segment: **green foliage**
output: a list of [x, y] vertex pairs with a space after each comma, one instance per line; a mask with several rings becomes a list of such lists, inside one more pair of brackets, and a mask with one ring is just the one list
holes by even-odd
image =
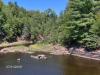
[[100, 10], [100, 1], [98, 0], [70, 0], [68, 8], [66, 8], [58, 17], [56, 14], [52, 9], [48, 9], [43, 12], [37, 11], [28, 11], [23, 8], [19, 7], [15, 1], [15, 3], [9, 2], [9, 4], [8, 5], [2, 4], [4, 3], [0, 0], [0, 38], [3, 36], [2, 40], [9, 41], [16, 41], [18, 37], [23, 38], [21, 39], [27, 40], [27, 38], [32, 40], [37, 43], [38, 42], [39, 42], [58, 43], [68, 45], [76, 45], [78, 44], [86, 48], [94, 49], [100, 47]]
[[[100, 36], [98, 35], [100, 31], [99, 29], [100, 25], [100, 20], [98, 19], [96, 19], [97, 8], [94, 7], [100, 6], [95, 3], [99, 2], [100, 2], [100, 1], [92, 0], [71, 0], [70, 3], [70, 5], [67, 12], [65, 12], [65, 17], [67, 18], [64, 18], [66, 22], [65, 23], [68, 28], [69, 28], [70, 34], [68, 40], [65, 41], [68, 42], [72, 45], [73, 44], [79, 44], [85, 47], [91, 48], [92, 49], [96, 49], [94, 48], [100, 47], [100, 43], [97, 42], [100, 41]], [[98, 16], [100, 15], [99, 13]]]

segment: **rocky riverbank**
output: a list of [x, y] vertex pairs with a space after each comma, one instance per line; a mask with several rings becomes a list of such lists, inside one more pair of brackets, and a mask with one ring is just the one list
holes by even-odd
[[[75, 56], [83, 58], [85, 58], [93, 60], [99, 60], [100, 62], [100, 50], [97, 50], [89, 52], [87, 51], [83, 48], [75, 48], [73, 52], [72, 49], [69, 49], [69, 54]], [[71, 54], [71, 52], [72, 52], [72, 53]]]
[[54, 45], [50, 44], [44, 45], [34, 44], [36, 45], [22, 46], [17, 46], [4, 48], [0, 50], [0, 54], [13, 53], [17, 52], [24, 53], [30, 53], [31, 54], [37, 52], [44, 52], [55, 55], [71, 55], [80, 57], [90, 59], [96, 60], [100, 60], [100, 50], [92, 51], [93, 52], [88, 52], [83, 48], [76, 48], [70, 47], [72, 48], [66, 48], [60, 45]]
[[41, 52], [45, 52], [56, 55], [63, 55], [68, 54], [68, 50], [66, 48], [59, 45], [52, 45], [50, 44], [46, 45], [34, 44], [36, 45], [22, 46], [17, 46], [4, 48], [0, 50], [0, 54], [11, 53], [17, 52], [26, 53], [30, 53]]

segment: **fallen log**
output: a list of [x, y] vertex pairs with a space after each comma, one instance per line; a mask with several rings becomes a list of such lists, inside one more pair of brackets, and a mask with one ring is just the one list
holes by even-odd
[[28, 45], [32, 44], [32, 41], [21, 41], [19, 42], [15, 42], [11, 43], [3, 44], [0, 45], [0, 49], [9, 47], [22, 45]]
[[100, 61], [100, 58], [89, 57], [84, 55], [72, 54], [70, 55], [74, 56], [87, 59], [92, 60]]

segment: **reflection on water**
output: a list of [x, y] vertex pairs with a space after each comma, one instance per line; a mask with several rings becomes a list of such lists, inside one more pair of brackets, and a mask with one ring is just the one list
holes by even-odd
[[67, 57], [67, 59], [63, 64], [67, 65], [63, 67], [65, 68], [63, 68], [64, 70], [64, 75], [100, 75], [100, 69], [99, 65], [100, 67], [100, 62], [87, 59], [80, 58], [71, 56]]
[[[47, 60], [40, 60], [32, 59], [29, 54], [28, 54], [14, 53], [16, 54], [12, 54], [0, 55], [0, 75], [100, 75], [100, 62], [98, 61], [96, 61], [85, 59], [80, 58], [71, 56], [60, 56], [48, 55], [47, 54], [48, 58]], [[20, 61], [17, 61], [17, 59], [19, 59], [20, 57]]]

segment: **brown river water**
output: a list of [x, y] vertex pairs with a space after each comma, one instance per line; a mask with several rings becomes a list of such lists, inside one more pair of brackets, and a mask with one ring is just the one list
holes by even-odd
[[0, 75], [100, 75], [100, 61], [97, 61], [86, 59], [81, 58], [72, 56], [58, 56], [46, 54], [48, 58], [49, 59], [44, 60], [40, 60], [34, 59], [30, 57], [30, 54], [13, 53], [11, 54], [10, 52], [9, 54], [5, 54], [4, 56], [4, 54], [0, 55]]

